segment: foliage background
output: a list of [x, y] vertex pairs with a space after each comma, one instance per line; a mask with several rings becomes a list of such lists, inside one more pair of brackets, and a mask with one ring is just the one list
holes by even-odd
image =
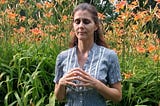
[[159, 29], [160, 23], [160, 1], [158, 0], [150, 2], [150, 0], [142, 0], [140, 1], [136, 0], [120, 1], [115, 5], [111, 4], [115, 1], [102, 0], [104, 1], [94, 0], [62, 0], [42, 1], [38, 0], [34, 1], [30, 0], [0, 0], [0, 96], [0, 105], [5, 106], [13, 106], [17, 105], [22, 106], [53, 106], [54, 103], [57, 106], [61, 105], [55, 100], [53, 91], [54, 87], [53, 78], [54, 80], [54, 69], [56, 57], [59, 52], [67, 48], [68, 48], [68, 42], [73, 33], [70, 32], [71, 12], [75, 6], [80, 2], [87, 2], [96, 6], [99, 12], [99, 17], [103, 25], [104, 31], [104, 36], [110, 48], [115, 50], [118, 54], [121, 67], [123, 91], [123, 98], [121, 102], [116, 104], [109, 101], [107, 101], [109, 105], [122, 106], [130, 106], [139, 105], [156, 106], [160, 105], [160, 67], [159, 63], [160, 57], [160, 49], [159, 45], [160, 41]]

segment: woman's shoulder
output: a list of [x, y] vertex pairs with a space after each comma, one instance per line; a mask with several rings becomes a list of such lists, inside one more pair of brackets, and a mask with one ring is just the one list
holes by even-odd
[[62, 57], [65, 58], [73, 51], [74, 47], [73, 48], [69, 48], [60, 52], [58, 55], [58, 57]]
[[102, 49], [104, 53], [104, 54], [111, 55], [117, 55], [117, 53], [113, 50], [109, 48], [103, 46], [97, 45], [98, 50], [99, 49], [98, 51], [100, 51], [100, 49]]

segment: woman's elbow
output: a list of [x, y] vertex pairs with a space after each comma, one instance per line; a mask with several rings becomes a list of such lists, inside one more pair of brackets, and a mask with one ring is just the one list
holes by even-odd
[[119, 97], [117, 102], [120, 102], [122, 99], [122, 93]]
[[120, 102], [122, 99], [122, 94], [119, 94], [113, 101], [116, 103]]

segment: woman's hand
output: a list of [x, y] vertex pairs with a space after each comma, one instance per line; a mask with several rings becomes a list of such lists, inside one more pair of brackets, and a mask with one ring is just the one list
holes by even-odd
[[114, 84], [113, 84], [109, 86], [111, 87], [107, 86], [100, 81], [95, 78], [94, 78], [90, 75], [81, 69], [79, 67], [76, 71], [75, 70], [76, 76], [80, 76], [75, 78], [75, 79], [80, 81], [81, 83], [74, 85], [77, 86], [84, 86], [93, 88], [97, 89], [97, 90], [104, 98], [109, 99], [116, 102], [121, 100], [122, 98], [121, 83], [122, 82], [118, 82]]
[[76, 68], [78, 69], [75, 71], [77, 77], [73, 78], [76, 80], [79, 80], [80, 82], [81, 83], [74, 85], [77, 86], [83, 86], [88, 87], [95, 88], [96, 83], [100, 82], [95, 78], [94, 78], [86, 72], [80, 68]]
[[[67, 86], [65, 85], [80, 86], [90, 87], [94, 88], [96, 83], [97, 81], [98, 83], [98, 80], [94, 78], [87, 73], [83, 70], [80, 68], [75, 68], [71, 70], [66, 74], [59, 80], [59, 85]], [[81, 83], [74, 83], [75, 80], [77, 80]]]
[[77, 84], [73, 82], [75, 81], [73, 80], [78, 80], [78, 75], [79, 77], [80, 73], [79, 71], [82, 69], [78, 68], [75, 68], [71, 70], [66, 74], [59, 80], [59, 85], [63, 85], [64, 86], [68, 85], [77, 86]]

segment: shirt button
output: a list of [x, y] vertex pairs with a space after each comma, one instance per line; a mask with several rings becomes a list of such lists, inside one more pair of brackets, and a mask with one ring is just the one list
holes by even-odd
[[82, 103], [82, 100], [79, 101]]
[[84, 87], [79, 87], [80, 90], [84, 89], [82, 88]]
[[82, 96], [82, 93], [80, 93], [80, 96]]

